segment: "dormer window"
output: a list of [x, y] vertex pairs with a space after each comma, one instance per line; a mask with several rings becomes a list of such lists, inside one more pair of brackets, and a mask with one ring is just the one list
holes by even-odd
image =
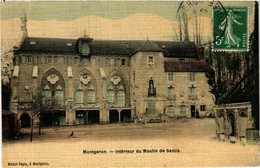
[[87, 43], [83, 43], [81, 47], [81, 54], [84, 55], [88, 55], [90, 52], [90, 48], [88, 44]]
[[77, 44], [78, 42], [77, 46], [78, 44], [78, 50], [81, 55], [85, 56], [89, 56], [90, 52], [90, 46], [89, 46], [93, 39], [94, 38], [90, 38], [86, 35], [86, 31], [84, 31], [84, 35], [85, 34], [83, 37], [79, 38]]

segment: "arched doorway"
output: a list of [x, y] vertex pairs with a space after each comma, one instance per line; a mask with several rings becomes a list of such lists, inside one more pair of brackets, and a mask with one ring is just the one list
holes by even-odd
[[119, 122], [119, 112], [116, 110], [109, 110], [109, 119], [110, 123], [114, 123]]
[[100, 116], [99, 115], [99, 111], [97, 110], [91, 110], [93, 111], [88, 111], [88, 124], [99, 124], [99, 120]]
[[236, 130], [235, 122], [235, 118], [233, 113], [229, 113], [228, 115], [229, 121], [231, 126], [229, 127], [233, 130], [230, 131], [230, 136], [235, 136]]
[[28, 113], [23, 113], [20, 118], [21, 122], [21, 127], [23, 128], [30, 127], [30, 121], [31, 119]]
[[121, 122], [130, 122], [131, 120], [131, 110], [122, 110], [120, 114]]

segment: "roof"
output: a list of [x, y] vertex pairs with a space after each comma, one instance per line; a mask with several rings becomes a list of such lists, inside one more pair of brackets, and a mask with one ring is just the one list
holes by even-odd
[[[93, 40], [90, 44], [91, 54], [96, 54], [119, 55], [126, 55], [130, 56], [134, 53], [138, 51], [148, 51], [152, 52], [159, 51], [163, 51], [165, 57], [191, 58], [197, 58], [197, 48], [193, 42], [184, 42], [162, 41], [145, 41], [123, 40]], [[51, 38], [47, 38], [27, 37], [23, 42], [19, 50], [21, 52], [26, 52], [49, 53], [66, 53], [70, 54], [73, 53], [77, 54], [78, 52], [77, 47], [77, 43], [78, 39], [67, 39]]]
[[142, 51], [147, 52], [145, 51], [152, 52], [161, 52], [165, 51], [156, 44], [148, 40], [146, 40], [136, 51], [136, 52], [138, 51]]
[[16, 113], [6, 110], [2, 109], [2, 116], [8, 116], [9, 115], [16, 114]]
[[164, 68], [166, 72], [214, 72], [214, 71], [210, 65], [204, 60], [199, 60], [197, 61], [165, 61], [164, 64]]

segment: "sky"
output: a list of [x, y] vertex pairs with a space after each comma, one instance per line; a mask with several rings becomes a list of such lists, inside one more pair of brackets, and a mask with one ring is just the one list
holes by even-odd
[[[77, 19], [86, 16], [94, 15], [109, 19], [121, 19], [131, 15], [135, 13], [149, 13], [171, 20], [176, 21], [176, 12], [181, 3], [180, 1], [122, 1], [101, 1], [79, 2], [70, 2], [67, 1], [63, 2], [5, 2], [1, 8], [2, 12], [1, 19], [4, 20], [15, 18], [19, 18], [26, 11], [28, 19], [37, 20], [44, 20], [55, 19], [61, 21], [67, 21]], [[237, 6], [237, 2], [224, 1], [220, 3], [222, 3], [224, 7], [227, 6]], [[248, 6], [252, 9], [253, 3], [252, 2], [244, 1], [240, 1], [239, 6]], [[192, 8], [196, 8], [195, 5], [193, 6], [187, 4], [188, 7]], [[208, 2], [204, 2], [205, 8]], [[204, 6], [201, 3], [200, 6]], [[252, 13], [252, 10], [249, 11]]]
[[[24, 17], [26, 12], [28, 36], [33, 37], [66, 38], [77, 38], [84, 35], [84, 29], [88, 35], [94, 39], [115, 40], [142, 40], [146, 39], [157, 40], [177, 40], [178, 28], [178, 23], [176, 18], [176, 14], [181, 2], [179, 1], [101, 1], [79, 2], [72, 2], [68, 1], [62, 2], [30, 2], [3, 2], [1, 5], [1, 33], [2, 51], [9, 51], [15, 45], [19, 45], [21, 38], [21, 17]], [[205, 41], [212, 39], [212, 7], [209, 7], [209, 2], [205, 1], [201, 3], [192, 3], [184, 2], [187, 12], [189, 24], [189, 30], [190, 40], [193, 41], [194, 23], [194, 10], [198, 11], [197, 14], [201, 23], [201, 31]], [[249, 16], [250, 20], [249, 27], [251, 33], [253, 29], [253, 9], [254, 3], [251, 1], [242, 1], [236, 2], [224, 1], [220, 3], [225, 7], [232, 6], [247, 6], [249, 9]]]

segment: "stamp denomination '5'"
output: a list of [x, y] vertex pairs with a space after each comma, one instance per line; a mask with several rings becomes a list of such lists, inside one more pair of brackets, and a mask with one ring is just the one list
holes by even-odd
[[[248, 51], [248, 8], [246, 7], [227, 7], [226, 6], [225, 11], [221, 8], [217, 7], [213, 9], [213, 40], [214, 42], [213, 47], [213, 51]], [[222, 33], [224, 30], [224, 34]]]

